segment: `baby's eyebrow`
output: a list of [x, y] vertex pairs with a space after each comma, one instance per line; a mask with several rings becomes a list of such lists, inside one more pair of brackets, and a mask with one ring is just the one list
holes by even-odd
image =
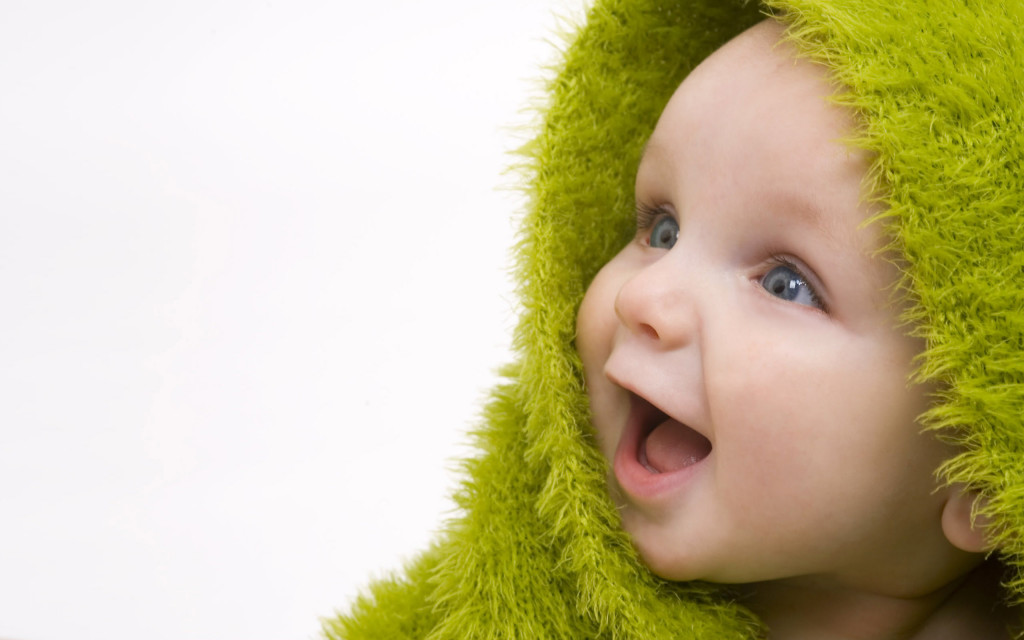
[[[787, 226], [798, 226], [812, 229], [822, 238], [824, 242], [836, 251], [843, 251], [849, 248], [854, 241], [848, 232], [841, 231], [842, 225], [837, 224], [837, 220], [843, 213], [832, 211], [826, 204], [816, 202], [808, 194], [801, 192], [799, 186], [782, 186], [772, 183], [758, 199], [763, 203], [772, 216], [779, 216], [778, 223]], [[643, 143], [638, 168], [652, 155], [651, 161], [657, 162], [659, 154], [667, 153], [667, 148], [656, 139], [652, 137]]]
[[845, 249], [852, 240], [846, 233], [839, 232], [842, 226], [836, 223], [836, 218], [843, 215], [839, 212], [830, 212], [828, 207], [815, 202], [804, 194], [793, 192], [787, 189], [773, 189], [765, 194], [765, 199], [774, 214], [784, 217], [783, 224], [799, 226], [812, 229], [823, 238], [825, 242], [838, 251]]

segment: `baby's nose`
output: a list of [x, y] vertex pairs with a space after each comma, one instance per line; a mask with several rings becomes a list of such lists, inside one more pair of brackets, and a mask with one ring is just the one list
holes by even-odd
[[664, 259], [657, 263], [641, 270], [623, 284], [615, 299], [615, 311], [621, 323], [632, 333], [658, 343], [660, 348], [669, 349], [682, 347], [690, 343], [699, 327], [699, 317], [694, 288], [686, 286], [679, 274], [665, 273], [669, 270], [663, 265]]

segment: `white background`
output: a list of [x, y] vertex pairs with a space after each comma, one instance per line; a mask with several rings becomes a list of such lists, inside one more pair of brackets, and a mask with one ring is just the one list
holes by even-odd
[[455, 465], [496, 367], [506, 361], [515, 305], [507, 275], [520, 196], [503, 173], [533, 116], [522, 110], [540, 95], [539, 67], [553, 61], [560, 15], [579, 19], [583, 0], [299, 1], [182, 0], [69, 2], [4, 0], [0, 13], [0, 637], [18, 640], [315, 638], [321, 617], [344, 608], [361, 585], [423, 548], [449, 508]]

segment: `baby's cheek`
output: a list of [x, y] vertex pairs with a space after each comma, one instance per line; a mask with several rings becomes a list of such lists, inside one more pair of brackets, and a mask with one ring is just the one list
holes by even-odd
[[847, 409], [842, 406], [847, 389], [821, 365], [830, 354], [811, 357], [794, 351], [803, 347], [756, 339], [747, 341], [733, 340], [734, 349], [720, 355], [729, 363], [706, 363], [706, 369], [725, 372], [708, 383], [709, 404], [712, 408], [717, 470], [731, 501], [751, 504], [751, 517], [762, 508], [779, 508], [780, 501], [802, 501], [809, 487], [826, 485], [840, 471], [846, 455], [840, 440], [852, 434], [836, 431]]
[[588, 380], [596, 375], [595, 371], [607, 358], [609, 335], [614, 329], [609, 326], [610, 319], [614, 317], [614, 299], [609, 307], [608, 297], [599, 286], [599, 280], [595, 280], [594, 284], [588, 289], [577, 314], [575, 345], [583, 363], [585, 374]]
[[610, 355], [610, 337], [614, 332], [614, 327], [609, 327], [608, 322], [600, 313], [600, 300], [588, 292], [577, 317], [577, 333], [575, 345], [583, 366], [583, 373], [589, 405], [592, 426], [603, 454], [610, 460], [616, 443], [609, 429], [614, 415], [613, 390], [603, 372], [605, 363]]

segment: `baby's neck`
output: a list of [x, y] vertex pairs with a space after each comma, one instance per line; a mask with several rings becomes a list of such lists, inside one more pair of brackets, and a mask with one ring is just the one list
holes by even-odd
[[768, 628], [770, 640], [951, 640], [965, 638], [1009, 640], [1011, 622], [1019, 618], [1019, 612], [1004, 605], [1000, 586], [1001, 566], [993, 560], [982, 564], [968, 575], [934, 592], [913, 598], [899, 598], [829, 587], [797, 581], [778, 581], [746, 585], [740, 589], [742, 601], [762, 618]]

